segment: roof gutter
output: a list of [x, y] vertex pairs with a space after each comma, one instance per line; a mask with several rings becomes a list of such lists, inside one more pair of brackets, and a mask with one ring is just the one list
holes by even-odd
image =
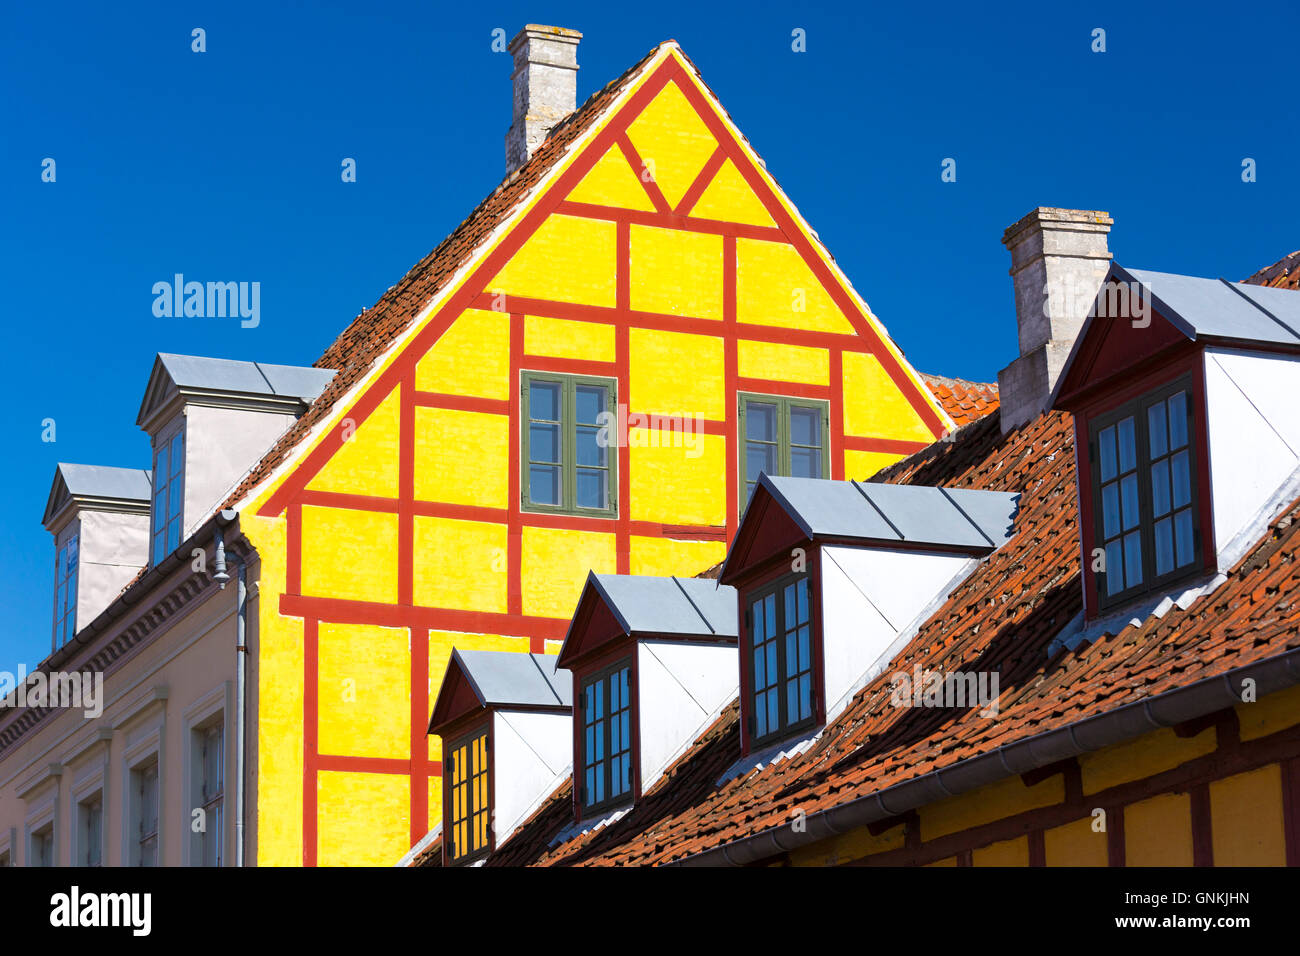
[[1246, 677], [1255, 680], [1257, 697], [1300, 684], [1300, 648], [1271, 658], [1006, 745], [995, 750], [805, 817], [801, 833], [785, 824], [666, 864], [681, 866], [744, 866], [776, 856], [992, 783], [1092, 751], [1119, 744], [1156, 729], [1174, 726], [1241, 703], [1240, 684]]

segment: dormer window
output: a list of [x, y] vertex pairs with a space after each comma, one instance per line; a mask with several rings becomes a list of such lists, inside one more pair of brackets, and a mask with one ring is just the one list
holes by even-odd
[[582, 716], [581, 738], [582, 742], [581, 765], [583, 771], [580, 798], [584, 812], [612, 807], [631, 797], [633, 781], [631, 660], [624, 660], [583, 681], [579, 699], [579, 709]]
[[720, 582], [734, 584], [739, 613], [739, 669], [742, 755], [735, 768], [778, 750], [798, 746], [841, 712], [861, 686], [899, 653], [934, 606], [1013, 534], [1018, 495], [1004, 492], [782, 477], [761, 475], [720, 575]]
[[555, 673], [555, 657], [515, 652], [467, 651], [454, 648], [434, 706], [428, 731], [442, 739], [443, 798], [442, 803], [443, 861], [450, 866], [475, 863], [496, 850], [530, 816], [538, 799], [554, 790], [556, 778], [566, 772], [572, 757], [571, 683], [568, 676]]
[[448, 862], [460, 864], [467, 863], [487, 854], [492, 846], [491, 822], [492, 812], [490, 777], [489, 725], [484, 724], [453, 742], [444, 755], [445, 827]]
[[151, 563], [157, 564], [179, 547], [182, 530], [184, 443], [184, 430], [182, 425], [173, 433], [158, 442], [154, 455], [151, 551]]
[[76, 615], [79, 551], [79, 535], [74, 534], [57, 550], [56, 565], [54, 642], [56, 648], [63, 646], [76, 633]]
[[1198, 571], [1201, 566], [1196, 479], [1197, 475], [1190, 379], [1184, 378], [1090, 420], [1089, 462], [1091, 474], [1095, 547], [1104, 554], [1104, 566], [1096, 576], [1100, 608], [1113, 606]]
[[752, 740], [757, 744], [782, 738], [797, 730], [812, 724], [815, 716], [813, 651], [813, 618], [810, 597], [810, 582], [807, 573], [787, 576], [747, 597], [746, 623], [748, 639], [741, 655], [742, 661], [752, 661], [749, 718]]
[[571, 672], [575, 706], [571, 748], [575, 826], [584, 826], [622, 811], [637, 801], [737, 695], [737, 592], [710, 579], [598, 574], [589, 574], [555, 667]]

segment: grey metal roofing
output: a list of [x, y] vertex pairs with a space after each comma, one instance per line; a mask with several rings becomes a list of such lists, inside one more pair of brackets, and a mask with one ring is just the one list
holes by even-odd
[[180, 388], [194, 388], [251, 394], [294, 397], [309, 402], [319, 396], [335, 374], [334, 370], [268, 364], [259, 362], [159, 353], [157, 357], [176, 386]]
[[680, 635], [738, 637], [736, 589], [709, 579], [630, 575], [591, 574], [588, 580], [595, 587], [628, 634], [675, 634]]
[[572, 707], [571, 680], [557, 674], [554, 669], [555, 656], [505, 651], [476, 651], [455, 649], [453, 653], [483, 706]]
[[1111, 277], [1134, 280], [1146, 287], [1155, 300], [1157, 309], [1191, 338], [1210, 337], [1300, 346], [1300, 291], [1262, 287], [1212, 279], [1140, 270], [1128, 270], [1116, 265], [1111, 268]]
[[70, 496], [149, 501], [152, 489], [151, 472], [147, 469], [61, 463], [56, 467]]
[[993, 551], [1012, 536], [1019, 495], [1014, 493], [914, 485], [896, 485], [771, 476], [764, 474], [759, 480], [809, 537], [844, 537], [876, 542]]

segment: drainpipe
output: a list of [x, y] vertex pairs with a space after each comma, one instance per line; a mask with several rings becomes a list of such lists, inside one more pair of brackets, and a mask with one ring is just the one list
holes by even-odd
[[[245, 561], [238, 553], [230, 552], [230, 558], [237, 562], [237, 680], [235, 710], [236, 771], [235, 776], [235, 867], [243, 867], [245, 855], [245, 763], [246, 683], [248, 650], [246, 639], [247, 586]], [[220, 589], [224, 589], [229, 580], [226, 564], [227, 555], [221, 530], [219, 526], [214, 531], [214, 577]], [[223, 518], [234, 513], [222, 512]]]

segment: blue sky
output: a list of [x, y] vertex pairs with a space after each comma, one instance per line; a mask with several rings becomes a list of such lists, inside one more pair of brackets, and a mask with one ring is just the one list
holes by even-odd
[[[1300, 247], [1300, 137], [1294, 121], [1294, 38], [1284, 14], [1195, 5], [1028, 4], [948, 10], [941, 4], [843, 5], [843, 9], [800, 3], [372, 3], [256, 3], [8, 4], [0, 33], [0, 240], [11, 409], [5, 420], [8, 461], [0, 476], [5, 501], [0, 670], [35, 666], [49, 651], [54, 547], [39, 521], [57, 461], [147, 467], [149, 441], [134, 423], [155, 351], [167, 351], [310, 365], [356, 313], [372, 304], [500, 182], [510, 109], [510, 57], [491, 51], [492, 31], [539, 21], [581, 29], [579, 99], [583, 100], [663, 39], [676, 38], [916, 368], [988, 381], [1015, 355], [1013, 300], [1001, 230], [1038, 204], [1107, 209], [1116, 218], [1109, 244], [1119, 262], [1134, 267], [1237, 279]], [[261, 323], [250, 330], [229, 319], [155, 319], [151, 286], [178, 271], [197, 279], [260, 281]], [[357, 159], [357, 183], [340, 182], [342, 158]], [[207, 53], [192, 53], [190, 32], [206, 29]], [[957, 159], [957, 182], [940, 182], [945, 157]], [[1240, 180], [1245, 157], [1257, 160], [1257, 182]], [[56, 160], [57, 182], [40, 181], [45, 157]], [[806, 31], [806, 53], [791, 52], [793, 29]], [[1097, 27], [1106, 29], [1106, 53], [1090, 51]], [[56, 420], [56, 442], [40, 440], [46, 418]]]

